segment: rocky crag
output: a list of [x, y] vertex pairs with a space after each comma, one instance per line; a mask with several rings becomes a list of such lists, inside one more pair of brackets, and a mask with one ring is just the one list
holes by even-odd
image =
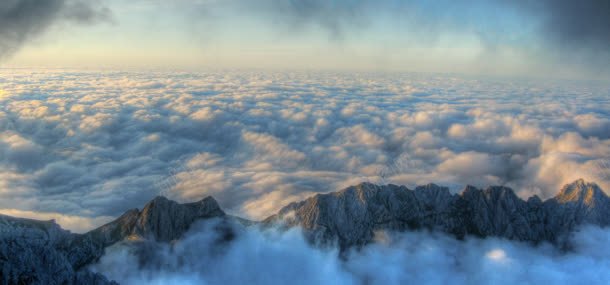
[[87, 271], [85, 266], [98, 260], [103, 254], [105, 248], [125, 239], [146, 239], [166, 242], [180, 238], [196, 220], [227, 217], [213, 198], [208, 197], [196, 203], [180, 204], [163, 197], [157, 197], [148, 203], [141, 211], [137, 209], [130, 210], [115, 220], [85, 234], [75, 234], [62, 229], [54, 221], [40, 221], [16, 218], [0, 215], [0, 284], [117, 284], [108, 280], [104, 276]]
[[558, 195], [543, 202], [536, 195], [525, 201], [516, 196], [512, 189], [495, 185], [482, 190], [468, 185], [460, 194], [451, 194], [448, 188], [432, 184], [416, 187], [413, 191], [403, 186], [389, 185], [380, 186], [368, 183], [364, 183], [329, 194], [319, 194], [303, 201], [286, 206], [275, 215], [268, 218], [266, 222], [281, 222], [288, 226], [299, 226], [303, 228], [308, 238], [316, 243], [336, 243], [343, 249], [355, 246], [362, 246], [372, 241], [376, 231], [385, 230], [399, 231], [424, 229], [444, 232], [459, 238], [470, 236], [484, 237], [493, 236], [522, 241], [537, 243], [545, 241], [564, 247], [569, 245], [565, 243], [567, 237], [577, 226], [588, 224], [603, 226], [610, 226], [610, 199], [596, 184], [578, 180], [563, 187]]
[[[343, 250], [372, 243], [376, 231], [430, 230], [444, 232], [459, 238], [470, 236], [484, 237], [493, 236], [536, 243], [549, 242], [562, 247], [568, 247], [567, 236], [579, 226], [588, 224], [602, 226], [610, 226], [610, 199], [596, 184], [578, 180], [563, 187], [558, 195], [545, 201], [535, 196], [525, 201], [516, 196], [510, 188], [497, 186], [479, 189], [468, 185], [460, 194], [451, 194], [448, 188], [430, 184], [411, 190], [403, 186], [389, 185], [380, 186], [368, 183], [364, 183], [329, 194], [319, 194], [300, 202], [288, 205], [272, 216], [259, 223], [253, 223], [225, 214], [213, 198], [209, 197], [194, 203], [180, 204], [162, 197], [157, 197], [144, 206], [143, 210], [134, 209], [128, 211], [114, 221], [84, 234], [75, 234], [62, 229], [54, 221], [38, 221], [0, 215], [0, 284], [116, 284], [101, 275], [88, 271], [86, 267], [100, 258], [107, 247], [125, 240], [149, 240], [161, 242], [169, 242], [179, 239], [196, 221], [215, 218], [233, 225], [259, 224], [264, 226], [301, 227], [309, 241], [319, 245], [337, 245]], [[232, 233], [228, 230], [226, 236], [229, 240]]]

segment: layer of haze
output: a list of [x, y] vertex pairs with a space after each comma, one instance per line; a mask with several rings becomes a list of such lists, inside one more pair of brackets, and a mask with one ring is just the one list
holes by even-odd
[[405, 184], [410, 187], [431, 182], [448, 186], [456, 193], [469, 183], [479, 187], [502, 184], [511, 187], [523, 198], [536, 194], [546, 199], [555, 195], [564, 184], [580, 178], [598, 183], [606, 192], [610, 189], [610, 87], [601, 83], [578, 81], [500, 80], [494, 78], [392, 73], [281, 72], [113, 72], [34, 69], [36, 70], [0, 70], [0, 212], [20, 216], [57, 219], [63, 226], [78, 231], [90, 229], [132, 208], [141, 207], [156, 195], [162, 194], [179, 201], [191, 202], [212, 194], [229, 213], [253, 219], [265, 218], [287, 204], [317, 193], [333, 191], [362, 182]]

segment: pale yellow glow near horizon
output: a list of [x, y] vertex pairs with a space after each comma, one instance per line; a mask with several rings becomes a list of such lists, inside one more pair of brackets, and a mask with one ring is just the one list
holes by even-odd
[[224, 46], [200, 48], [186, 47], [173, 49], [169, 47], [159, 47], [148, 49], [134, 47], [111, 51], [99, 48], [83, 49], [68, 49], [62, 46], [26, 47], [1, 66], [11, 68], [105, 68], [155, 68], [178, 69], [234, 69], [284, 69], [329, 70], [379, 71], [438, 72], [481, 73], [510, 74], [524, 72], [523, 67], [517, 64], [511, 65], [504, 62], [482, 65], [479, 61], [479, 50], [470, 48], [414, 48], [388, 49], [381, 52], [373, 48], [357, 47], [309, 47], [305, 46], [247, 47]]
[[191, 71], [236, 69], [243, 70], [251, 69], [260, 70], [316, 70], [402, 72], [451, 73], [469, 75], [514, 76], [544, 78], [594, 79], [607, 80], [602, 74], [591, 74], [575, 68], [552, 69], [544, 64], [540, 64], [514, 49], [497, 47], [494, 54], [487, 53], [481, 44], [472, 41], [467, 44], [452, 46], [448, 45], [431, 47], [419, 46], [382, 47], [371, 45], [355, 45], [331, 43], [309, 46], [296, 43], [275, 43], [253, 46], [237, 45], [233, 43], [217, 43], [205, 45], [180, 45], [176, 43], [168, 43], [148, 46], [120, 44], [114, 45], [98, 45], [84, 44], [76, 47], [62, 42], [47, 43], [25, 47], [6, 61], [0, 63], [0, 68], [60, 68], [64, 69], [177, 70]]

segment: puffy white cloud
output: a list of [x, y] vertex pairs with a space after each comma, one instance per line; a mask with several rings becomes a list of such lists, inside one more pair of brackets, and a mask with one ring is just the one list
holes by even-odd
[[608, 88], [571, 82], [531, 82], [401, 74], [376, 74], [240, 72], [204, 73], [164, 72], [105, 72], [50, 70], [0, 70], [2, 95], [0, 99], [0, 208], [67, 215], [97, 221], [96, 217], [117, 216], [129, 208], [139, 207], [159, 193], [181, 201], [191, 201], [211, 194], [231, 213], [256, 219], [263, 218], [287, 203], [315, 193], [332, 191], [363, 181], [412, 185], [433, 182], [447, 185], [456, 191], [466, 184], [503, 184], [514, 188], [522, 197], [535, 193], [545, 197], [553, 196], [562, 184], [578, 177], [596, 181], [606, 190], [610, 189], [610, 154]]
[[[292, 149], [287, 145], [275, 137], [271, 135], [245, 131], [242, 134], [242, 139], [251, 149], [250, 159], [256, 165], [262, 162], [270, 162], [272, 166], [293, 168], [303, 163], [306, 158], [305, 154], [301, 152]], [[243, 161], [247, 163], [251, 161]]]
[[438, 165], [438, 171], [445, 174], [461, 176], [465, 179], [470, 179], [475, 180], [485, 175], [497, 175], [505, 167], [505, 163], [488, 154], [469, 151], [470, 152], [465, 152], [454, 155], [448, 158]]
[[209, 107], [205, 107], [203, 108], [198, 110], [192, 113], [189, 117], [194, 120], [197, 121], [211, 121], [215, 116], [214, 111]]
[[15, 166], [20, 169], [24, 169], [34, 167], [39, 164], [42, 153], [42, 147], [31, 141], [21, 136], [17, 133], [9, 131], [0, 134], [0, 157], [3, 157], [6, 167]]
[[574, 120], [579, 129], [585, 134], [603, 138], [610, 138], [610, 118], [604, 117], [590, 113], [575, 116]]

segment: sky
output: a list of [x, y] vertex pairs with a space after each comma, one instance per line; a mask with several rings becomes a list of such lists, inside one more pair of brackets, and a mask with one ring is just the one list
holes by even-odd
[[610, 74], [609, 64], [610, 25], [608, 0], [575, 1], [441, 0], [380, 0], [304, 0], [300, 1], [280, 0], [191, 0], [169, 1], [146, 0], [124, 1], [51, 0], [42, 2], [30, 0], [8, 0], [0, 4], [1, 67], [54, 67], [206, 70], [213, 69], [256, 69], [396, 71], [458, 73], [527, 77], [549, 77], [583, 79], [607, 79]]

